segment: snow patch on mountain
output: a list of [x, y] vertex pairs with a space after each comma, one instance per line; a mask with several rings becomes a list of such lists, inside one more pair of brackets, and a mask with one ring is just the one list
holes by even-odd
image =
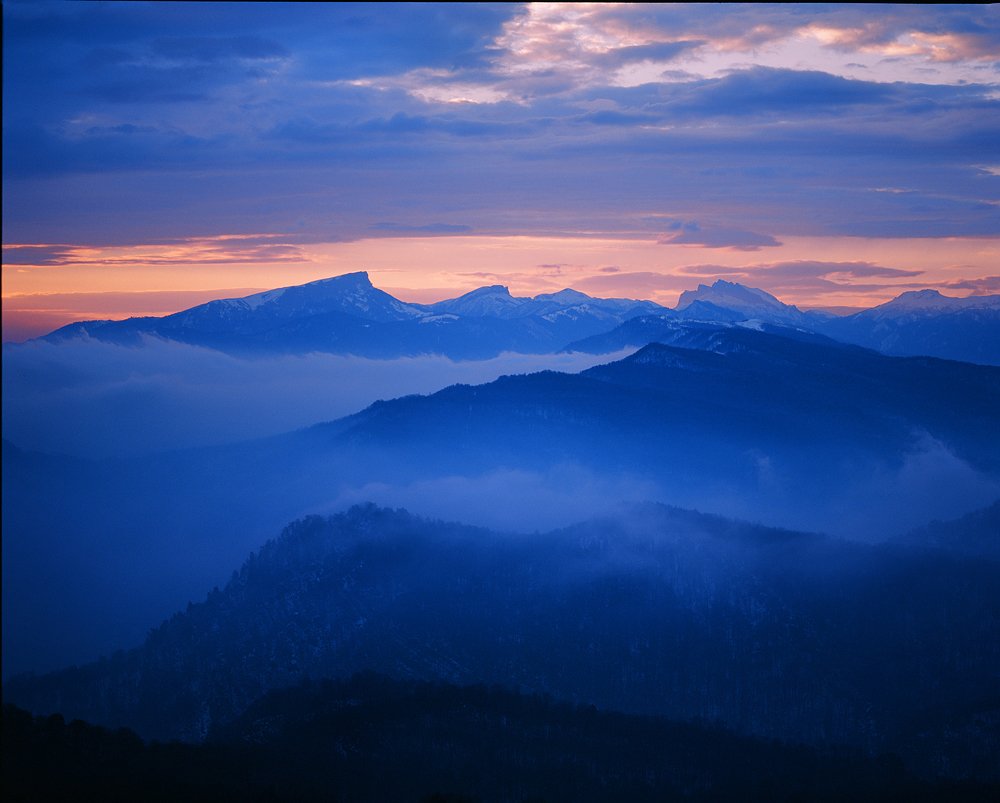
[[915, 312], [946, 312], [969, 309], [1000, 309], [1000, 295], [958, 297], [946, 296], [933, 289], [925, 289], [917, 291], [906, 291], [890, 301], [878, 306], [866, 312], [898, 313]]
[[785, 304], [772, 295], [761, 289], [749, 287], [719, 279], [710, 286], [701, 283], [696, 290], [682, 293], [675, 308], [678, 313], [685, 313], [690, 307], [693, 314], [695, 308], [701, 306], [698, 316], [710, 319], [720, 319], [719, 311], [735, 312], [746, 317], [771, 322], [789, 323], [802, 321], [804, 314], [794, 306]]

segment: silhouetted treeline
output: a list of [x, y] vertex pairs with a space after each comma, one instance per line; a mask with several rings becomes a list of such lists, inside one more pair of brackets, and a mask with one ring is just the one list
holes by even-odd
[[135, 733], [64, 721], [61, 716], [35, 717], [8, 704], [3, 711], [4, 800], [12, 801], [64, 800], [83, 801], [428, 801], [443, 802], [740, 800], [985, 801], [1000, 792], [1000, 787], [966, 782], [925, 782], [909, 776], [896, 756], [872, 758], [851, 750], [821, 750], [741, 737], [720, 728], [611, 713], [500, 689], [395, 681], [368, 672], [346, 681], [311, 682], [266, 695], [230, 726], [215, 729], [204, 745], [143, 743]]

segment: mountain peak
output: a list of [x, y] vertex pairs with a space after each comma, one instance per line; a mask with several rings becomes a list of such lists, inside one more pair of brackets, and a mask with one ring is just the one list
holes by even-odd
[[459, 297], [461, 299], [477, 298], [487, 296], [504, 296], [512, 298], [509, 287], [502, 285], [492, 285], [480, 287]]
[[593, 298], [579, 291], [569, 288], [552, 293], [536, 295], [535, 300], [551, 300], [563, 303], [585, 303], [593, 300]]
[[491, 285], [478, 288], [455, 298], [445, 300], [432, 305], [428, 308], [435, 313], [446, 313], [479, 317], [507, 317], [514, 308], [518, 307], [528, 300], [524, 298], [516, 298], [511, 295], [508, 287], [503, 285]]
[[367, 271], [357, 271], [326, 279], [320, 280], [318, 282], [338, 282], [346, 284], [352, 284], [362, 286], [373, 287], [369, 275]]
[[711, 286], [700, 284], [696, 290], [682, 292], [675, 309], [679, 311], [683, 310], [696, 301], [704, 301], [723, 308], [749, 312], [757, 310], [779, 311], [790, 311], [796, 309], [783, 303], [775, 297], [765, 291], [718, 278]]
[[897, 308], [939, 308], [960, 301], [956, 298], [942, 295], [938, 290], [928, 288], [920, 290], [906, 291], [891, 300], [879, 306]]
[[934, 289], [924, 289], [904, 292], [893, 299], [868, 311], [863, 311], [860, 315], [872, 312], [879, 314], [889, 312], [893, 313], [915, 311], [945, 313], [976, 309], [993, 311], [1000, 310], [1000, 295], [976, 295], [964, 297], [947, 296]]

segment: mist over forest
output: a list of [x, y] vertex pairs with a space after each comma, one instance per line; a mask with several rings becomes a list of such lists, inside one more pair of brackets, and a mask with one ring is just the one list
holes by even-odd
[[[872, 543], [886, 541], [934, 519], [954, 519], [999, 497], [996, 368], [948, 361], [889, 357], [779, 325], [765, 331], [729, 322], [668, 320], [672, 341], [600, 356], [571, 350], [457, 362], [437, 355], [376, 360], [335, 353], [237, 356], [156, 336], [125, 345], [81, 335], [7, 346], [4, 363], [5, 571], [5, 673], [54, 668], [134, 645], [154, 624], [224, 580], [247, 555], [289, 522], [308, 514], [329, 514], [369, 502], [515, 533], [543, 531], [652, 502]], [[329, 411], [351, 413], [296, 430], [291, 426]]]
[[3, 3], [2, 740], [3, 800], [531, 803], [646, 801], [1000, 801], [1000, 150], [1000, 7], [716, 4], [39, 3]]
[[[244, 750], [236, 724], [260, 699], [314, 678], [350, 678], [369, 671], [402, 682], [437, 682], [458, 690], [480, 684], [668, 722], [717, 723], [735, 735], [807, 745], [823, 767], [835, 749], [894, 755], [904, 774], [877, 781], [893, 788], [944, 778], [996, 782], [999, 652], [1000, 368], [969, 362], [890, 356], [738, 310], [632, 318], [627, 349], [610, 320], [609, 347], [506, 353], [475, 362], [433, 354], [377, 359], [327, 351], [234, 354], [197, 344], [211, 303], [181, 339], [150, 333], [126, 343], [76, 330], [4, 349], [3, 612], [5, 700], [34, 712], [134, 730], [141, 738], [202, 743], [225, 731], [226, 749]], [[364, 281], [349, 277], [320, 289], [377, 317], [375, 300], [440, 328], [438, 338], [469, 337], [460, 312], [403, 311]], [[236, 307], [252, 327], [267, 303]], [[524, 321], [497, 317], [488, 334]]]

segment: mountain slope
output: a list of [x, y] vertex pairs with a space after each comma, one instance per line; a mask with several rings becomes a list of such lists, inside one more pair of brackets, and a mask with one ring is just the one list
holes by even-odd
[[706, 302], [696, 301], [686, 308], [685, 312], [697, 311], [697, 317], [688, 318], [671, 315], [644, 315], [633, 318], [609, 331], [569, 343], [564, 351], [600, 354], [606, 354], [632, 347], [640, 347], [653, 343], [695, 349], [707, 349], [715, 334], [720, 328], [719, 324], [729, 324], [794, 339], [831, 345], [836, 341], [807, 329], [765, 322], [745, 320], [741, 313], [716, 307]]
[[677, 312], [685, 312], [695, 305], [709, 305], [713, 308], [739, 313], [743, 318], [788, 325], [801, 325], [808, 320], [807, 316], [795, 307], [785, 304], [765, 291], [720, 279], [709, 286], [700, 284], [696, 290], [682, 292], [675, 308]]
[[983, 364], [1000, 365], [1000, 296], [974, 296], [966, 298], [946, 297], [934, 290], [905, 292], [886, 304], [845, 317], [829, 319], [816, 328], [836, 339], [869, 347], [890, 355], [928, 355]]
[[521, 377], [508, 377], [480, 387], [455, 386], [428, 397], [414, 397], [377, 405], [346, 420], [345, 439], [376, 441], [391, 449], [419, 443], [433, 456], [435, 444], [466, 447], [468, 452], [530, 462], [548, 449], [585, 457], [591, 445], [606, 456], [627, 454], [664, 468], [681, 456], [696, 462], [717, 446], [732, 458], [746, 448], [802, 453], [828, 448], [842, 454], [901, 455], [922, 436], [930, 436], [986, 470], [1000, 469], [1000, 435], [995, 434], [1000, 400], [1000, 370], [939, 360], [891, 358], [809, 335], [800, 340], [735, 326], [686, 325], [670, 330], [691, 349], [652, 343], [629, 358], [569, 376], [547, 372]]
[[545, 373], [509, 377], [481, 386], [453, 386], [435, 394], [380, 402], [353, 416], [268, 440], [121, 460], [75, 461], [4, 450], [4, 669], [55, 665], [41, 655], [81, 660], [138, 639], [151, 625], [206, 587], [222, 582], [239, 559], [290, 519], [368, 499], [428, 514], [517, 529], [546, 529], [609, 510], [620, 501], [654, 500], [800, 529], [824, 530], [848, 537], [881, 540], [926, 522], [958, 516], [1000, 497], [1000, 369], [924, 358], [893, 358], [853, 346], [795, 340], [739, 327], [693, 327], [700, 349], [652, 345], [627, 359], [575, 375]]
[[[211, 727], [234, 721], [261, 693], [312, 677], [342, 677], [368, 667], [397, 677], [508, 685], [622, 711], [718, 721], [745, 733], [824, 744], [843, 742], [937, 762], [923, 772], [989, 777], [1000, 747], [980, 724], [998, 716], [993, 673], [1000, 657], [1000, 578], [994, 565], [896, 549], [867, 547], [813, 535], [770, 529], [654, 505], [550, 533], [516, 536], [434, 521], [368, 506], [333, 517], [299, 521], [248, 560], [228, 585], [152, 632], [142, 647], [95, 664], [40, 677], [18, 678], [4, 686], [5, 699], [38, 712], [55, 711], [113, 725], [126, 724], [149, 736], [203, 738]], [[964, 729], [963, 739], [944, 739]]]
[[123, 321], [83, 321], [63, 327], [43, 338], [54, 343], [81, 337], [138, 346], [150, 335], [243, 355], [319, 352], [386, 358], [435, 353], [458, 359], [483, 359], [508, 351], [549, 354], [565, 348], [596, 353], [613, 348], [612, 344], [641, 345], [666, 337], [673, 321], [737, 323], [759, 328], [776, 327], [818, 333], [894, 355], [926, 355], [987, 364], [1000, 364], [1000, 296], [948, 298], [932, 290], [906, 293], [889, 303], [843, 318], [801, 311], [762, 290], [722, 280], [683, 293], [673, 311], [644, 300], [594, 298], [571, 289], [530, 297], [514, 297], [502, 284], [479, 288], [458, 297], [427, 305], [405, 303], [372, 286], [367, 273], [357, 272], [296, 286], [276, 289], [243, 298], [214, 301], [161, 318], [134, 318]]
[[161, 318], [135, 318], [122, 321], [95, 321], [75, 323], [47, 335], [45, 339], [56, 343], [80, 337], [137, 346], [150, 336], [251, 356], [257, 354], [324, 352], [382, 358], [438, 353], [457, 359], [483, 359], [508, 351], [524, 353], [547, 353], [556, 351], [567, 342], [611, 328], [632, 316], [663, 309], [652, 302], [617, 299], [596, 299], [571, 290], [529, 298], [513, 298], [505, 286], [484, 287], [457, 298], [430, 305], [407, 304], [372, 286], [367, 273], [358, 272], [236, 299], [217, 300]]
[[995, 503], [984, 509], [973, 511], [957, 520], [943, 522], [935, 520], [924, 526], [900, 536], [895, 540], [900, 544], [907, 547], [920, 547], [944, 551], [953, 554], [1000, 562], [1000, 498]]

